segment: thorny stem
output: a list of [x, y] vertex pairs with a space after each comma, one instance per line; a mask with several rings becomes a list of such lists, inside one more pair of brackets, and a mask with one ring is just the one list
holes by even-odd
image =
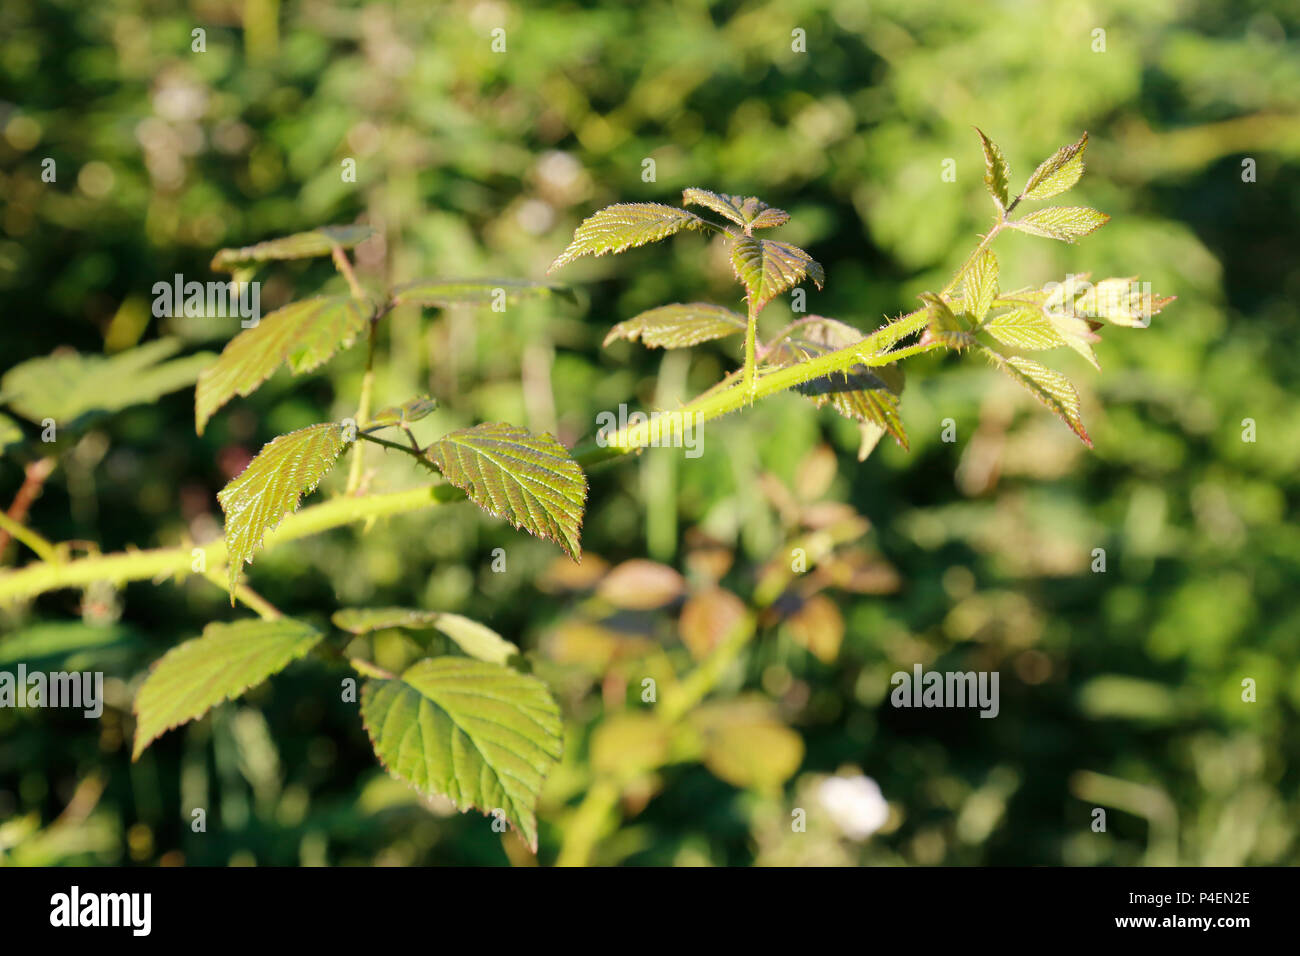
[[[374, 377], [374, 359], [378, 318], [377, 314], [369, 321], [366, 366], [362, 382], [356, 419], [359, 427], [369, 419]], [[332, 258], [338, 270], [348, 282], [353, 298], [359, 302], [366, 302], [366, 297], [356, 278], [349, 259], [341, 247], [335, 245], [332, 250]], [[353, 495], [360, 485], [364, 464], [363, 446], [358, 446], [351, 461], [344, 494]]]

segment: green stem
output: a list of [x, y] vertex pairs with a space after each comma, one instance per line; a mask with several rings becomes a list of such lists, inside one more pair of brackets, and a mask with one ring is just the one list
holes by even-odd
[[[356, 420], [359, 428], [369, 420], [374, 376], [373, 368], [377, 322], [372, 320], [369, 325], [366, 367], [363, 377]], [[364, 446], [358, 444], [354, 449], [344, 494], [353, 495], [360, 484], [363, 472], [364, 454]]]
[[58, 560], [57, 552], [54, 545], [38, 533], [28, 528], [20, 522], [13, 519], [0, 508], [0, 528], [9, 534], [13, 538], [23, 543], [44, 561], [53, 562]]
[[745, 389], [749, 392], [751, 404], [754, 399], [754, 392], [756, 361], [756, 338], [757, 314], [752, 305], [749, 301], [751, 297], [747, 295], [747, 320], [743, 384]]

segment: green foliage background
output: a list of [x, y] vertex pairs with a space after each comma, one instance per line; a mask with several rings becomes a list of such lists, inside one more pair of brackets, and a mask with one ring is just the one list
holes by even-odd
[[[847, 627], [838, 662], [821, 664], [776, 627], [757, 642], [747, 686], [771, 688], [808, 748], [798, 776], [780, 794], [741, 791], [694, 765], [664, 770], [595, 856], [602, 863], [1261, 864], [1299, 859], [1300, 553], [1296, 231], [1300, 207], [1300, 12], [1289, 2], [1015, 3], [861, 2], [419, 3], [7, 0], [0, 11], [0, 347], [4, 368], [62, 347], [108, 354], [167, 333], [217, 352], [237, 327], [214, 319], [152, 319], [150, 287], [177, 274], [206, 281], [214, 249], [361, 217], [384, 231], [385, 244], [357, 263], [362, 282], [440, 275], [541, 277], [580, 219], [611, 201], [675, 201], [686, 185], [762, 197], [794, 214], [780, 237], [808, 249], [827, 269], [825, 291], [808, 290], [808, 309], [869, 330], [945, 281], [989, 219], [975, 124], [1000, 144], [1019, 183], [1050, 152], [1089, 130], [1088, 172], [1071, 200], [1109, 212], [1112, 223], [1074, 247], [1011, 235], [1000, 253], [1005, 288], [1081, 272], [1140, 277], [1178, 300], [1143, 331], [1111, 333], [1098, 348], [1102, 375], [1071, 354], [1062, 365], [1079, 386], [1095, 452], [977, 361], [913, 359], [902, 407], [911, 453], [886, 442], [859, 466], [856, 427], [789, 394], [706, 428], [703, 458], [662, 449], [593, 475], [583, 549], [612, 562], [642, 555], [681, 568], [692, 528], [737, 552], [729, 581], [740, 594], [786, 539], [761, 473], [799, 490], [801, 462], [826, 442], [840, 462], [825, 497], [858, 508], [903, 585], [892, 595], [835, 595]], [[355, 713], [320, 662], [307, 661], [130, 761], [130, 698], [150, 662], [209, 622], [244, 615], [204, 579], [54, 593], [0, 617], [0, 662], [105, 670], [110, 703], [101, 722], [52, 711], [0, 710], [0, 859], [24, 863], [504, 863], [518, 852], [480, 819], [425, 805], [377, 767]], [[609, 326], [655, 304], [706, 299], [737, 308], [736, 286], [703, 237], [570, 266], [582, 305], [549, 301], [508, 310], [395, 311], [380, 342], [377, 405], [428, 389], [444, 403], [419, 434], [501, 419], [580, 441], [603, 410], [674, 405], [735, 367], [735, 345], [705, 345], [688, 359], [601, 340]], [[66, 449], [30, 519], [49, 538], [90, 540], [106, 551], [210, 538], [221, 527], [215, 494], [265, 441], [288, 430], [354, 413], [364, 354], [354, 349], [308, 380], [280, 375], [194, 436], [191, 390], [102, 419]], [[582, 600], [537, 586], [559, 551], [461, 505], [297, 542], [259, 556], [249, 582], [281, 609], [322, 623], [339, 606], [405, 605], [466, 613], [535, 652]], [[565, 810], [586, 785], [588, 732], [614, 705], [609, 690], [538, 657], [568, 719], [566, 757], [540, 807], [543, 863], [554, 859]], [[894, 811], [886, 829], [860, 845], [787, 825], [819, 776], [850, 768], [875, 778]], [[1001, 671], [1001, 716], [890, 709], [888, 675], [919, 661], [934, 669]], [[262, 307], [341, 286], [324, 259], [268, 271]], [[427, 482], [400, 458], [371, 451], [372, 488]], [[0, 502], [9, 503], [23, 478], [18, 458], [0, 459]], [[676, 648], [671, 614], [637, 623]], [[208, 833], [192, 833], [183, 807], [210, 807]], [[1110, 808], [1107, 833], [1090, 831], [1092, 807]], [[496, 547], [507, 549], [508, 573], [488, 570]], [[40, 181], [43, 158], [57, 161], [57, 183]], [[340, 163], [355, 158], [357, 183], [341, 183]], [[1106, 573], [1088, 570], [1096, 547], [1107, 549]], [[1241, 702], [1242, 678], [1257, 682], [1258, 702]], [[206, 29], [206, 53], [190, 52], [193, 28]], [[791, 52], [793, 29], [806, 30], [807, 54]], [[958, 441], [939, 440], [944, 418], [956, 421]], [[495, 27], [506, 28], [506, 53], [490, 49]], [[788, 296], [764, 316], [776, 328]], [[30, 560], [12, 543], [5, 564]]]

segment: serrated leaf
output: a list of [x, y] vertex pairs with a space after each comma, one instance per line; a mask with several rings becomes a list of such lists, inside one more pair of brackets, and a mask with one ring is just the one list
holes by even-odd
[[1076, 316], [1049, 312], [1047, 318], [1066, 346], [1077, 352], [1096, 369], [1100, 372], [1100, 366], [1092, 347], [1093, 343], [1100, 341], [1100, 337], [1093, 332], [1086, 321]]
[[[839, 414], [862, 423], [872, 423], [885, 429], [903, 449], [908, 447], [908, 440], [898, 414], [898, 405], [904, 385], [903, 371], [897, 365], [877, 366], [855, 365], [846, 370], [800, 384], [795, 389], [821, 407], [829, 403]], [[773, 364], [786, 368], [849, 346], [865, 338], [859, 330], [833, 319], [809, 315], [808, 321], [774, 347], [766, 359]]]
[[803, 250], [790, 244], [764, 239], [756, 239], [748, 235], [736, 237], [732, 247], [731, 262], [736, 276], [746, 288], [751, 309], [756, 313], [776, 296], [809, 277], [820, 290], [825, 278], [823, 268]]
[[1001, 151], [978, 127], [976, 131], [981, 141], [986, 167], [984, 182], [999, 209], [1005, 209], [1009, 202], [1008, 191], [1010, 169]]
[[1042, 310], [1025, 306], [990, 317], [981, 328], [1003, 344], [1017, 349], [1032, 350], [1046, 350], [1060, 347], [1067, 344]]
[[995, 254], [986, 248], [974, 261], [965, 274], [964, 301], [967, 312], [976, 324], [982, 322], [997, 295], [998, 287], [998, 262]]
[[716, 193], [691, 186], [683, 191], [683, 204], [704, 206], [744, 228], [747, 234], [755, 228], [768, 228], [781, 225], [789, 221], [789, 214], [783, 210], [772, 207], [755, 197], [742, 197]]
[[564, 447], [549, 434], [535, 435], [520, 427], [504, 423], [487, 423], [449, 433], [428, 447], [426, 455], [450, 483], [465, 491], [471, 500], [489, 514], [507, 519], [513, 526], [559, 543], [575, 561], [581, 557], [580, 533], [587, 490], [586, 476]]
[[583, 221], [575, 231], [574, 239], [549, 268], [550, 272], [584, 255], [600, 256], [609, 253], [616, 253], [662, 239], [684, 229], [699, 229], [704, 227], [704, 221], [688, 211], [656, 203], [629, 203], [609, 206]]
[[115, 412], [133, 405], [153, 402], [163, 395], [192, 385], [216, 356], [205, 352], [163, 362], [180, 349], [180, 342], [175, 339], [160, 339], [110, 356], [83, 354], [65, 349], [15, 365], [0, 380], [0, 399], [19, 415], [37, 424], [50, 417], [62, 428], [87, 415]]
[[1139, 284], [1136, 277], [1108, 278], [1085, 290], [1074, 305], [1075, 314], [1098, 317], [1116, 325], [1134, 328], [1149, 328], [1151, 318], [1177, 297], [1162, 297], [1154, 295], [1145, 284]]
[[1041, 164], [1030, 177], [1022, 193], [1022, 198], [1032, 200], [1041, 200], [1053, 197], [1071, 188], [1080, 178], [1084, 170], [1083, 154], [1088, 142], [1088, 135], [1085, 131], [1080, 139], [1075, 143], [1060, 149]]
[[1078, 238], [1092, 233], [1109, 221], [1110, 216], [1087, 207], [1049, 207], [1031, 213], [1007, 224], [1011, 227], [1030, 234], [1071, 242]]
[[334, 247], [351, 248], [374, 235], [374, 230], [367, 226], [359, 225], [328, 226], [266, 241], [245, 247], [221, 249], [212, 259], [211, 266], [214, 270], [233, 271], [241, 266], [262, 261], [308, 258], [330, 255]]
[[352, 346], [365, 330], [374, 313], [373, 307], [345, 295], [310, 298], [292, 303], [262, 318], [256, 326], [243, 330], [228, 343], [216, 363], [207, 368], [199, 378], [195, 399], [196, 432], [201, 435], [213, 414], [236, 395], [247, 397], [270, 377], [281, 364], [288, 363], [294, 375], [314, 370], [340, 350]]
[[304, 655], [321, 640], [322, 634], [308, 624], [292, 619], [283, 618], [272, 620], [249, 619], [230, 623], [210, 623], [200, 636], [175, 647], [157, 661], [136, 696], [133, 709], [136, 716], [133, 760], [166, 731], [200, 717], [217, 704], [236, 698]]
[[495, 664], [463, 658], [448, 657], [420, 660], [394, 680], [368, 680], [362, 690], [361, 715], [376, 754], [387, 770], [425, 795], [444, 794], [463, 810], [474, 807], [488, 814], [498, 809], [535, 852], [537, 845], [535, 806], [543, 782], [562, 754], [561, 723], [557, 705], [542, 681]]
[[921, 342], [937, 341], [949, 348], [960, 350], [968, 348], [976, 343], [968, 325], [953, 311], [948, 302], [939, 296], [926, 291], [919, 296], [927, 310], [927, 327]]
[[278, 525], [285, 515], [296, 510], [302, 496], [311, 492], [330, 469], [345, 444], [343, 426], [331, 423], [310, 426], [278, 437], [266, 444], [240, 475], [224, 487], [217, 497], [225, 515], [225, 535], [229, 564], [229, 585], [232, 595], [242, 573], [243, 564], [250, 561], [262, 547], [265, 534]]
[[518, 647], [481, 623], [454, 613], [398, 608], [380, 608], [376, 609], [344, 609], [335, 613], [331, 619], [336, 626], [353, 634], [361, 634], [392, 628], [413, 630], [436, 629], [452, 640], [469, 656], [492, 663], [504, 664], [512, 657], [520, 653]]
[[746, 317], [721, 306], [699, 302], [668, 305], [648, 310], [614, 326], [603, 340], [604, 347], [620, 338], [635, 341], [639, 338], [647, 348], [683, 348], [743, 332], [746, 328]]
[[1092, 448], [1092, 442], [1081, 420], [1078, 392], [1065, 376], [1030, 359], [1016, 356], [1006, 357], [986, 348], [983, 353], [1014, 380], [1025, 388], [1062, 420], [1087, 445]]
[[378, 412], [363, 426], [363, 430], [368, 432], [378, 430], [382, 428], [408, 425], [423, 419], [438, 408], [437, 400], [426, 394], [409, 399], [403, 403], [386, 408]]
[[400, 284], [393, 289], [392, 298], [395, 305], [413, 304], [423, 307], [445, 307], [464, 304], [487, 305], [502, 301], [509, 303], [523, 300], [560, 296], [576, 302], [576, 295], [570, 287], [562, 284], [513, 279], [490, 278], [480, 279], [451, 279], [423, 278]]

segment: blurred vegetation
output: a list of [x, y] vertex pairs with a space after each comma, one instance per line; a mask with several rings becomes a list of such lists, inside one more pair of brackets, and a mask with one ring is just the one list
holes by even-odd
[[[860, 513], [873, 525], [836, 552], [846, 574], [810, 583], [765, 628], [723, 697], [757, 695], [803, 738], [802, 762], [784, 787], [737, 767], [630, 768], [617, 831], [601, 834], [593, 859], [603, 863], [1256, 864], [1300, 861], [1300, 600], [1298, 305], [1300, 10], [1283, 0], [1072, 4], [877, 2], [416, 3], [7, 0], [0, 10], [0, 341], [4, 368], [63, 347], [105, 355], [170, 335], [192, 352], [220, 350], [237, 320], [152, 318], [150, 288], [178, 273], [205, 281], [213, 251], [328, 223], [370, 222], [383, 236], [357, 251], [362, 282], [428, 275], [541, 277], [582, 217], [610, 201], [674, 200], [686, 185], [764, 197], [795, 215], [783, 233], [826, 266], [827, 289], [808, 292], [808, 309], [870, 330], [946, 279], [989, 218], [975, 124], [1001, 144], [1018, 183], [1048, 153], [1090, 131], [1089, 168], [1077, 198], [1114, 219], [1075, 247], [1010, 236], [1003, 285], [1036, 285], [1074, 271], [1135, 275], [1179, 299], [1145, 330], [1105, 338], [1100, 375], [1071, 355], [1095, 452], [986, 367], [954, 358], [912, 360], [902, 407], [911, 453], [886, 443], [859, 465], [856, 426], [789, 394], [706, 428], [699, 460], [665, 448], [593, 474], [581, 573], [557, 564], [559, 550], [462, 505], [308, 539], [266, 552], [249, 571], [250, 584], [281, 609], [323, 624], [337, 607], [405, 605], [469, 614], [520, 644], [560, 699], [568, 724], [565, 759], [543, 795], [541, 862], [552, 862], [594, 771], [636, 748], [607, 729], [634, 711], [647, 661], [692, 657], [681, 605], [639, 611], [600, 583], [605, 565], [645, 557], [681, 571], [674, 595], [722, 585], [751, 602], [766, 567], [805, 528]], [[130, 699], [152, 660], [211, 621], [237, 618], [222, 590], [195, 578], [53, 593], [0, 615], [0, 664], [105, 670], [108, 704], [100, 722], [64, 711], [0, 710], [0, 859], [18, 863], [501, 863], [526, 857], [517, 841], [387, 778], [321, 661], [307, 660], [130, 761]], [[429, 389], [442, 403], [420, 437], [485, 420], [511, 421], [575, 444], [603, 410], [673, 406], [736, 366], [735, 346], [711, 344], [688, 356], [599, 343], [610, 325], [654, 304], [704, 297], [735, 305], [728, 268], [699, 237], [571, 267], [583, 303], [389, 315], [379, 345], [378, 405]], [[282, 375], [195, 434], [189, 389], [94, 420], [64, 441], [28, 522], [48, 537], [117, 550], [209, 540], [221, 531], [215, 494], [266, 440], [292, 428], [353, 413], [365, 356], [355, 349], [306, 381]], [[1001, 671], [1001, 715], [891, 709], [888, 675], [913, 666]], [[811, 806], [824, 776], [853, 773], [878, 781], [890, 816], [874, 836], [853, 840], [818, 823], [791, 834], [790, 808]], [[325, 260], [289, 264], [264, 276], [263, 310], [338, 281]], [[0, 503], [11, 503], [40, 444], [32, 425], [0, 461]], [[371, 451], [372, 489], [425, 481], [403, 461]], [[399, 663], [412, 649], [396, 634], [376, 637], [375, 655]], [[210, 807], [207, 833], [191, 832], [188, 807]], [[1107, 833], [1090, 830], [1094, 806], [1108, 807]], [[507, 551], [508, 572], [490, 572], [494, 548]], [[957, 442], [939, 440], [944, 418], [957, 422]], [[1092, 573], [1093, 548], [1106, 549], [1106, 573]], [[1241, 701], [1245, 677], [1257, 682], [1258, 702]], [[11, 541], [4, 564], [32, 558]]]

